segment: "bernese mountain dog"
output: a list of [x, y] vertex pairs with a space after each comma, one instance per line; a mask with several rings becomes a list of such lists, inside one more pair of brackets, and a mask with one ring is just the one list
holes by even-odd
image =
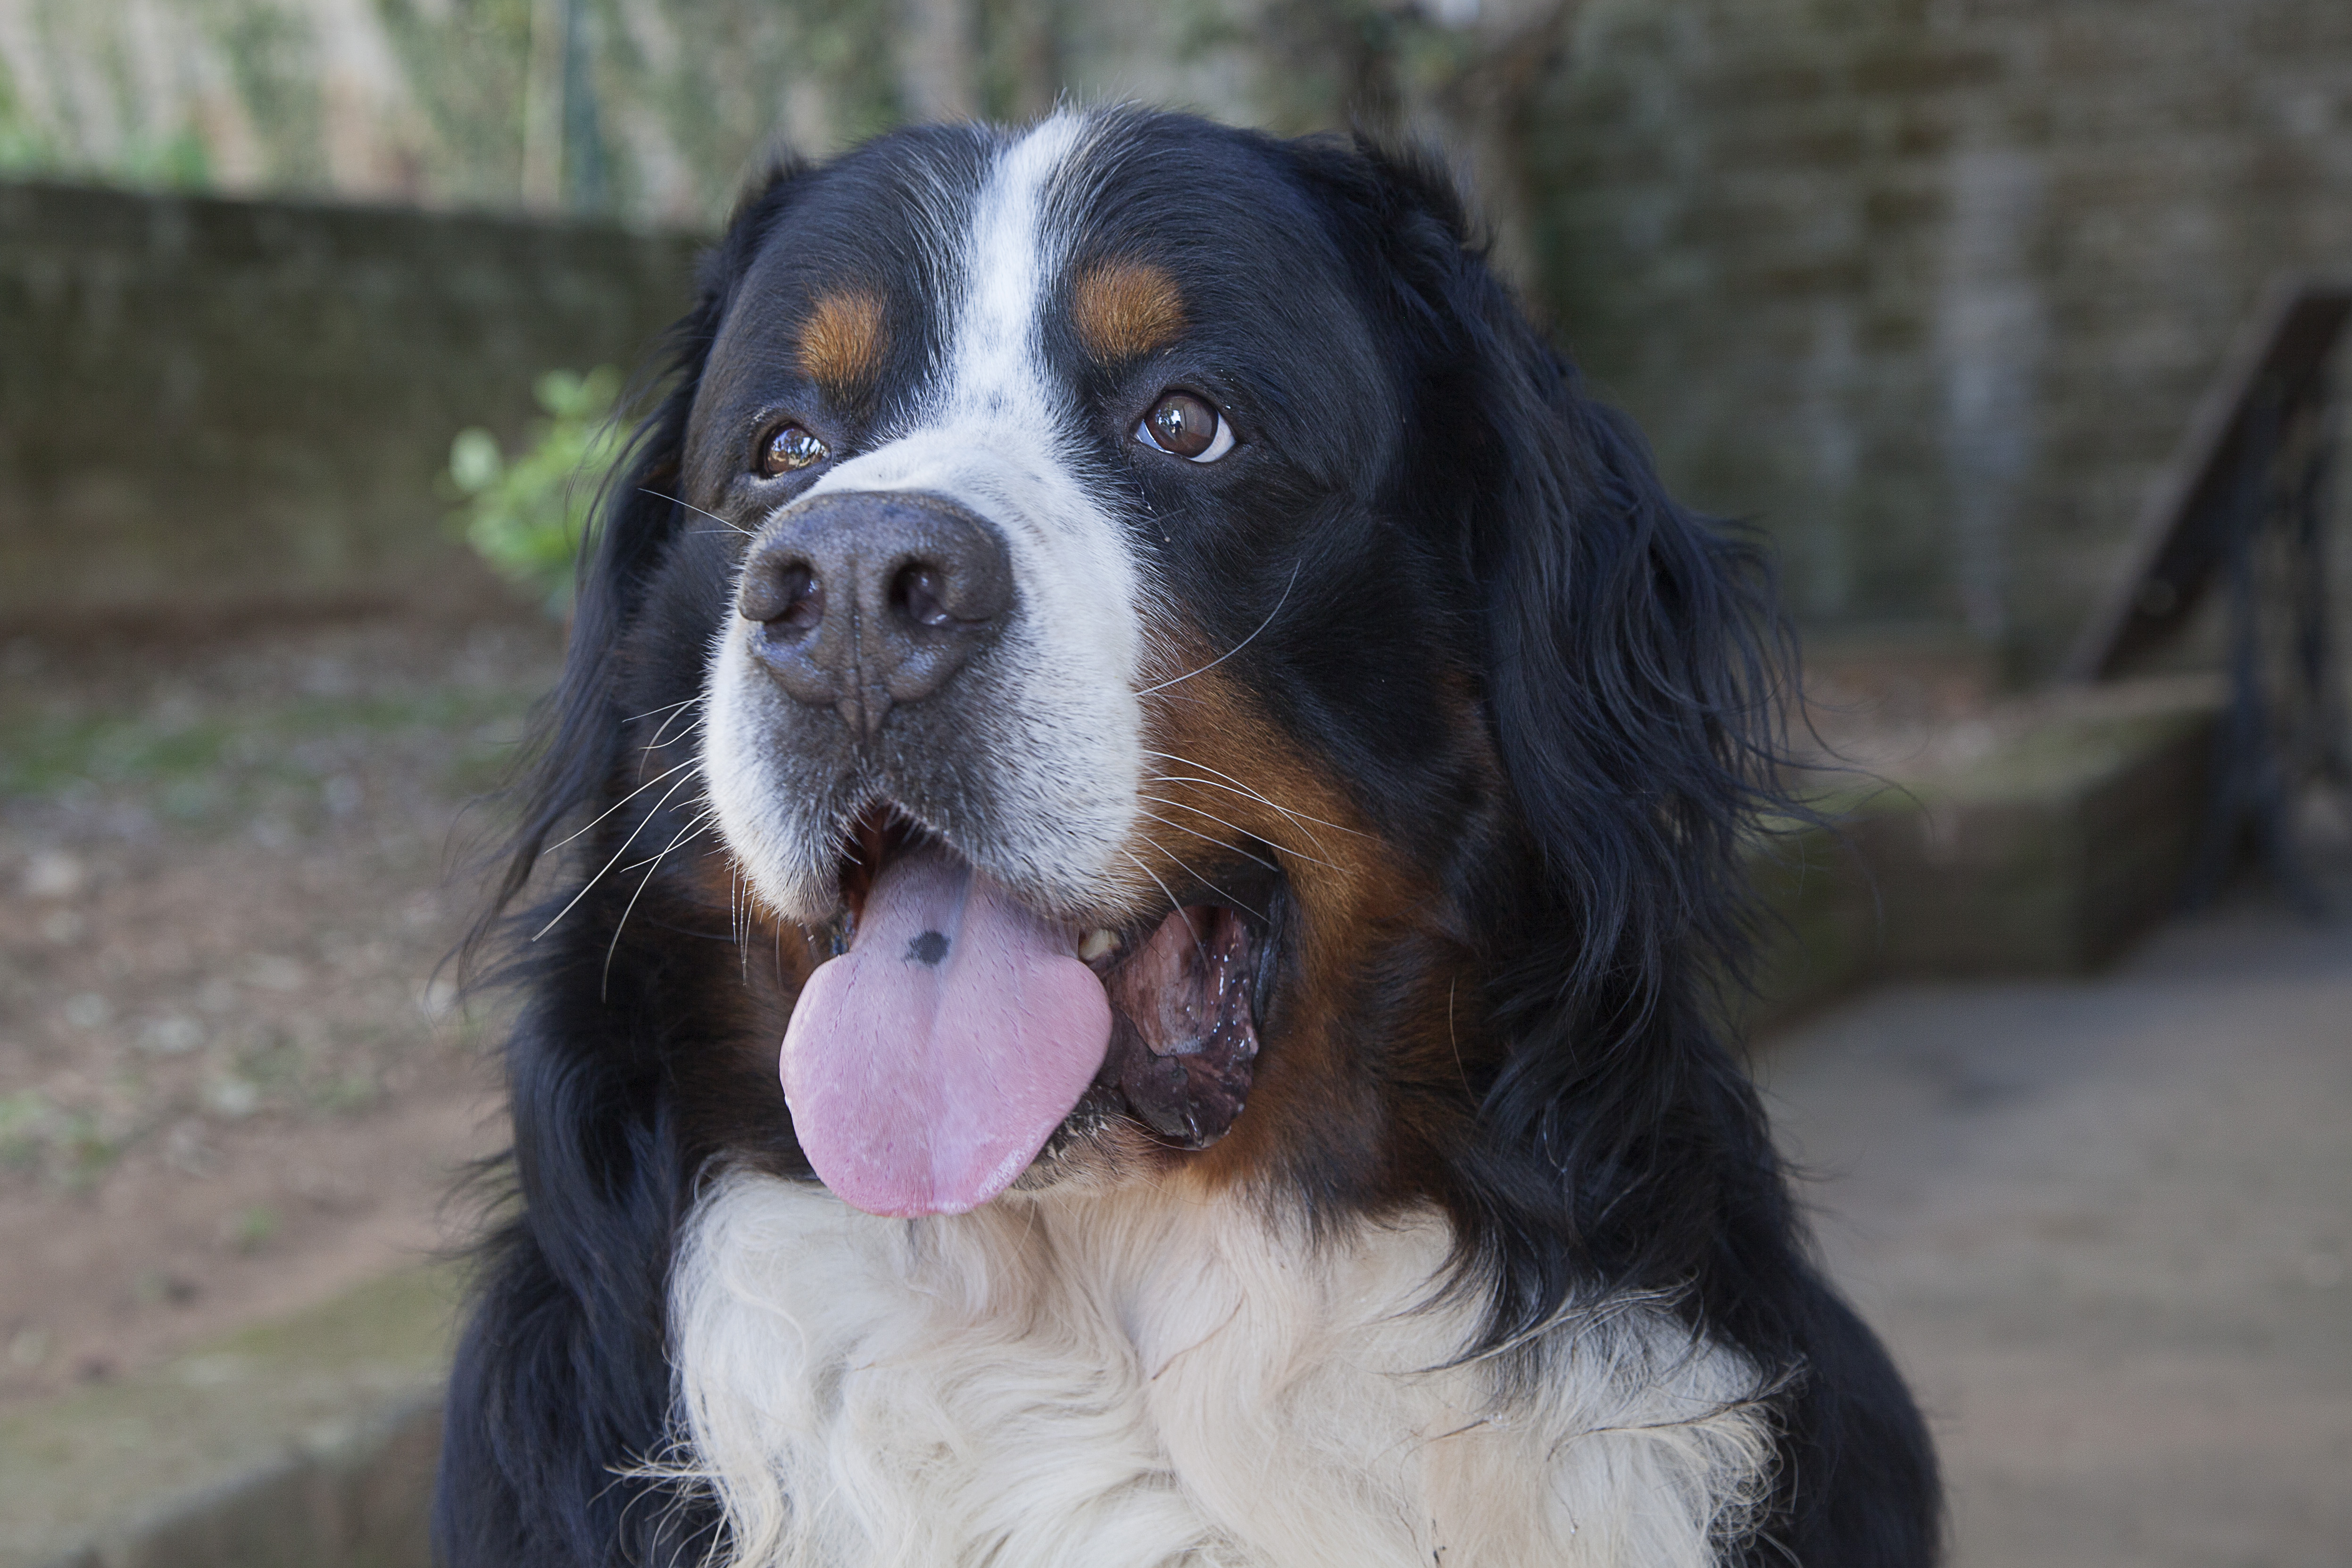
[[1937, 1554], [1939, 1496], [1924, 1427], [1885, 1353], [1819, 1273], [1756, 1094], [1729, 1051], [1754, 834], [1778, 810], [1781, 635], [1754, 548], [1670, 501], [1628, 423], [1591, 397], [1495, 277], [1449, 182], [1425, 162], [1353, 141], [1282, 141], [1168, 113], [1064, 110], [1028, 129], [914, 128], [762, 183], [707, 259], [660, 397], [606, 493], [504, 899], [525, 1000], [509, 1049], [515, 1196], [488, 1249], [449, 1396], [435, 1531], [447, 1563], [772, 1568], [1533, 1568], [1539, 1564], [1925, 1564]]

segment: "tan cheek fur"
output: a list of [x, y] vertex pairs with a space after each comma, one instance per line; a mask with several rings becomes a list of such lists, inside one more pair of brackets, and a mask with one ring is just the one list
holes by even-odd
[[[782, 919], [761, 905], [738, 863], [723, 847], [712, 846], [681, 858], [685, 875], [673, 885], [690, 898], [712, 926], [722, 923], [736, 946], [721, 967], [728, 982], [712, 1000], [733, 1025], [722, 1032], [723, 1044], [678, 1055], [673, 1071], [697, 1125], [727, 1148], [772, 1151], [782, 1110], [776, 1054], [800, 991], [815, 967], [827, 956], [817, 937], [797, 923]], [[779, 1175], [798, 1167], [779, 1166]]]
[[[1381, 1108], [1349, 1060], [1344, 1021], [1363, 978], [1365, 956], [1433, 931], [1443, 894], [1370, 828], [1336, 781], [1258, 710], [1247, 689], [1209, 670], [1170, 688], [1147, 706], [1147, 809], [1163, 821], [1144, 820], [1129, 851], [1171, 882], [1183, 862], [1204, 867], [1220, 857], [1211, 839], [1228, 845], [1247, 837], [1273, 849], [1297, 903], [1297, 971], [1285, 1001], [1279, 1048], [1262, 1054], [1247, 1110], [1225, 1138], [1201, 1155], [1169, 1156], [1210, 1187], [1251, 1179], [1289, 1150], [1310, 1145], [1346, 1153], [1366, 1176], [1388, 1185], [1405, 1174], [1383, 1166], [1405, 1152], [1382, 1136]], [[1454, 1009], [1450, 974], [1433, 970], [1405, 1019], [1390, 1020], [1430, 1061], [1397, 1064], [1417, 1074], [1459, 1075], [1463, 1037], [1475, 1027], [1466, 1008]]]

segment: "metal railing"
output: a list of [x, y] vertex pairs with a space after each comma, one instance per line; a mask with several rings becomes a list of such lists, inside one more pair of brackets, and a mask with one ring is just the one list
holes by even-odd
[[2342, 416], [2332, 370], [2352, 314], [2352, 284], [2298, 282], [2276, 286], [2237, 343], [2140, 519], [2130, 565], [2084, 631], [2064, 672], [2074, 680], [2104, 680], [2143, 666], [2184, 633], [2209, 591], [2225, 591], [2231, 702], [2216, 737], [2210, 811], [2186, 894], [2192, 907], [2219, 893], [2242, 846], [2250, 845], [2269, 874], [2298, 904], [2315, 914], [2326, 903], [2297, 840], [2296, 812], [2315, 790], [2333, 791], [2339, 805], [2352, 808], [2352, 759], [2328, 561], [2335, 451]]

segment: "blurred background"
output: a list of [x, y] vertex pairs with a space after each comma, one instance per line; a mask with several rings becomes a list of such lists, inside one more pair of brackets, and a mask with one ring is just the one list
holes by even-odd
[[426, 1261], [473, 1221], [444, 1200], [463, 1161], [496, 1149], [495, 1000], [459, 1001], [443, 960], [470, 915], [498, 781], [561, 654], [567, 566], [622, 379], [685, 303], [692, 265], [747, 178], [783, 153], [821, 157], [905, 120], [1034, 117], [1059, 100], [1141, 99], [1293, 133], [1352, 126], [1437, 145], [1492, 221], [1495, 260], [1603, 393], [1633, 412], [1684, 498], [1767, 531], [1809, 656], [1807, 736], [1836, 828], [1758, 847], [1769, 953], [1755, 1061], [1821, 1211], [1827, 1256], [1917, 1382], [1951, 1466], [1959, 1563], [2342, 1564], [2352, 1535], [2352, 870], [2344, 684], [2352, 553], [2330, 468], [2346, 417], [2333, 389], [2352, 287], [2352, 5], [2313, 0], [0, 0], [0, 1563], [413, 1563], [451, 1270]]

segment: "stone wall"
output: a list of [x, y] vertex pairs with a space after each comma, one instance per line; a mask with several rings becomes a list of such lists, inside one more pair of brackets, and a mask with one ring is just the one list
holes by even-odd
[[[2014, 675], [2046, 673], [2116, 570], [2143, 495], [2268, 280], [2287, 270], [2352, 272], [2352, 5], [2343, 0], [1589, 0], [1529, 127], [1530, 290], [1601, 384], [1641, 418], [1677, 489], [1714, 511], [1759, 519], [1779, 537], [1791, 607], [1816, 631], [1906, 624], [2006, 658]], [[162, 585], [194, 592], [257, 551], [290, 550], [306, 580], [345, 582], [393, 531], [406, 539], [448, 431], [472, 419], [518, 420], [530, 373], [551, 365], [626, 360], [673, 305], [687, 246], [599, 229], [0, 187], [0, 603], [128, 601]], [[1050, 15], [1055, 32], [1032, 66], [1086, 97], [1142, 95], [1296, 130], [1342, 117], [1338, 86], [1273, 66], [1303, 15], [1346, 21], [1370, 0], [1209, 0], [1060, 9], [974, 0], [989, 61]], [[681, 102], [732, 108], [625, 179], [638, 214], [711, 212], [769, 120], [814, 148], [878, 123], [873, 104], [852, 115], [786, 68], [787, 30], [736, 54], [690, 28], [664, 47], [609, 27], [610, 70], [658, 55]], [[513, 172], [495, 160], [421, 193], [485, 198]], [[991, 89], [981, 107], [1017, 114], [1036, 95]], [[622, 130], [637, 102], [615, 76], [606, 106]], [[434, 146], [463, 152], [458, 115]], [[30, 561], [57, 590], [19, 586]]]
[[89, 622], [115, 613], [220, 615], [244, 605], [404, 601], [479, 590], [469, 559], [446, 538], [436, 483], [457, 430], [482, 423], [511, 440], [531, 417], [530, 380], [547, 368], [635, 363], [687, 302], [694, 242], [680, 236], [463, 215], [107, 192], [64, 185], [0, 184], [0, 622]]
[[2352, 4], [2324, 0], [1591, 0], [1537, 131], [1544, 179], [1555, 193], [1538, 239], [1542, 286], [1580, 357], [1652, 432], [1669, 476], [1698, 503], [1761, 520], [1780, 538], [1791, 604], [1811, 623], [1932, 620], [2006, 651], [2017, 674], [2046, 672], [2116, 569], [2146, 488], [2268, 280], [2285, 270], [2352, 272]]

